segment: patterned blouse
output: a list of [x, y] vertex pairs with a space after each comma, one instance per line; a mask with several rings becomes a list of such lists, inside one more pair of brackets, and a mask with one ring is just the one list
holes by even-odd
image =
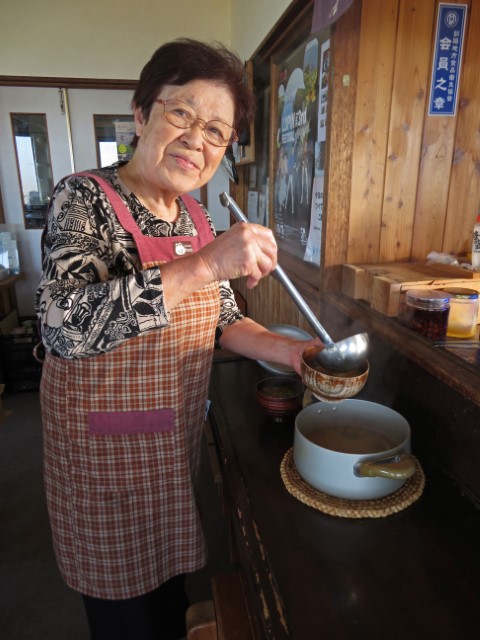
[[[94, 182], [83, 176], [68, 176], [58, 183], [52, 197], [44, 246], [43, 273], [36, 295], [36, 309], [41, 321], [43, 342], [47, 351], [62, 358], [81, 358], [93, 356], [114, 349], [125, 340], [146, 331], [167, 326], [169, 322], [169, 313], [164, 300], [160, 266], [141, 270], [137, 250], [131, 235], [123, 229], [106, 200], [105, 195]], [[120, 180], [117, 170], [121, 163], [91, 172], [109, 181], [121, 196], [144, 235], [156, 236], [197, 235], [196, 230], [183, 202], [179, 199], [180, 215], [174, 223], [163, 221], [150, 212]], [[228, 280], [220, 283], [221, 308], [217, 334], [225, 327], [242, 318]], [[204, 209], [208, 221], [215, 236], [215, 232], [209, 213]]]

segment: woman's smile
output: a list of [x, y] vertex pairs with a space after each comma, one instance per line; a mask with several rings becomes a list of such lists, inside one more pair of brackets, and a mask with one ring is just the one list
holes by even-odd
[[177, 164], [180, 168], [188, 171], [195, 170], [199, 171], [200, 169], [197, 163], [196, 163], [187, 156], [179, 153], [172, 153], [168, 155], [170, 155], [174, 158]]

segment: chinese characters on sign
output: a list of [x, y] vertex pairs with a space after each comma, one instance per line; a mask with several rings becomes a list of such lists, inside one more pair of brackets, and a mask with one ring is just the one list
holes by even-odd
[[458, 88], [464, 38], [464, 33], [467, 5], [439, 3], [433, 65], [430, 92], [429, 115], [453, 116], [456, 112]]

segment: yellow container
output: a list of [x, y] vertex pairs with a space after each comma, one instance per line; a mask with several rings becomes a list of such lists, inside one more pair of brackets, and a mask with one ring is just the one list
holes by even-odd
[[471, 289], [456, 287], [446, 287], [441, 290], [450, 294], [450, 310], [447, 329], [447, 336], [458, 338], [470, 338], [475, 337], [479, 304], [479, 293]]

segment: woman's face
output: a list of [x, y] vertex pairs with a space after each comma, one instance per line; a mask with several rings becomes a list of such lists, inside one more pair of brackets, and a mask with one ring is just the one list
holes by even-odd
[[[215, 146], [205, 140], [201, 127], [197, 125], [189, 129], [179, 129], [169, 123], [165, 117], [162, 104], [154, 102], [148, 121], [145, 121], [139, 108], [135, 108], [135, 118], [136, 132], [139, 138], [134, 157], [135, 164], [145, 182], [157, 193], [175, 197], [198, 188], [207, 183], [218, 167], [225, 152], [225, 148]], [[211, 81], [196, 80], [180, 86], [170, 85], [164, 86], [157, 97], [162, 100], [177, 99], [191, 105], [201, 120], [220, 120], [233, 126], [234, 112], [234, 103], [230, 92], [223, 86]]]

